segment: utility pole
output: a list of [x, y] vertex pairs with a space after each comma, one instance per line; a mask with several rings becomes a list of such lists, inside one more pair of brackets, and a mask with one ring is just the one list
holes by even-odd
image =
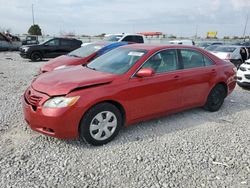
[[35, 25], [34, 16], [33, 3], [32, 5], [32, 15], [33, 25]]
[[197, 39], [198, 31], [198, 24], [196, 24], [195, 37], [195, 39]]
[[247, 25], [248, 23], [249, 14], [248, 12], [245, 25], [243, 35], [244, 41], [245, 43], [245, 38]]

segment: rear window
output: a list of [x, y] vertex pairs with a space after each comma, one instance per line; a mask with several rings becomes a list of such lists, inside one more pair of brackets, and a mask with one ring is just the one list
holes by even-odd
[[220, 52], [230, 52], [231, 53], [237, 48], [233, 47], [219, 47], [215, 49], [215, 51]]
[[111, 35], [106, 37], [102, 40], [107, 41], [115, 41], [113, 42], [118, 41], [120, 41], [118, 40], [122, 38], [122, 35]]
[[65, 39], [61, 40], [61, 45], [66, 46], [70, 46], [74, 44], [75, 43], [71, 40], [63, 40]]
[[94, 53], [95, 52], [96, 52], [105, 46], [104, 44], [90, 44], [83, 46], [69, 53], [68, 56], [78, 57], [83, 58], [88, 56]]

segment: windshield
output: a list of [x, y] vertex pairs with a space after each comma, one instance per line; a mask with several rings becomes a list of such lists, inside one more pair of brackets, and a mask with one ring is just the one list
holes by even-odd
[[99, 57], [86, 66], [87, 67], [98, 71], [111, 73], [116, 74], [122, 74], [126, 72], [140, 59], [148, 52], [145, 50], [141, 50], [126, 48], [118, 48], [116, 49], [111, 51]]
[[209, 43], [197, 43], [197, 46], [200, 47], [207, 47], [211, 44]]
[[232, 52], [237, 48], [233, 47], [219, 47], [215, 49], [215, 51], [220, 52]]
[[69, 53], [68, 56], [78, 57], [83, 58], [88, 56], [99, 50], [104, 47], [105, 44], [90, 44], [83, 46]]
[[205, 49], [209, 51], [213, 51], [219, 46], [217, 45], [211, 45], [205, 48]]
[[106, 37], [102, 40], [107, 41], [119, 41], [120, 38], [121, 40], [122, 35], [111, 35]]

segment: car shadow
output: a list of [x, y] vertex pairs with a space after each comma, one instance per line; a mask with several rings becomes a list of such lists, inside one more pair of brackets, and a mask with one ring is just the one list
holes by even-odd
[[[126, 128], [122, 128], [118, 135], [114, 140], [107, 144], [101, 147], [120, 145], [126, 144], [134, 142], [139, 142], [144, 141], [149, 142], [160, 137], [187, 129], [191, 129], [198, 126], [204, 129], [210, 121], [215, 123], [210, 126], [220, 126], [226, 124], [230, 125], [235, 123], [234, 115], [250, 108], [249, 100], [250, 94], [247, 97], [248, 91], [241, 90], [238, 86], [237, 89], [230, 95], [226, 98], [224, 104], [218, 112], [210, 112], [206, 111], [202, 108], [196, 108], [177, 113], [159, 118], [135, 124], [130, 126]], [[75, 140], [61, 140], [67, 144], [76, 146], [80, 148], [96, 148], [79, 139]]]

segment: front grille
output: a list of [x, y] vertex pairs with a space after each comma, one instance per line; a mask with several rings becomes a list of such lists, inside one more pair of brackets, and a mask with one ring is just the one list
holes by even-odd
[[250, 79], [250, 75], [248, 74], [244, 76], [246, 77], [244, 78]]
[[242, 77], [237, 76], [237, 80], [242, 80]]
[[246, 71], [246, 69], [247, 68], [243, 67], [238, 68], [242, 71]]

